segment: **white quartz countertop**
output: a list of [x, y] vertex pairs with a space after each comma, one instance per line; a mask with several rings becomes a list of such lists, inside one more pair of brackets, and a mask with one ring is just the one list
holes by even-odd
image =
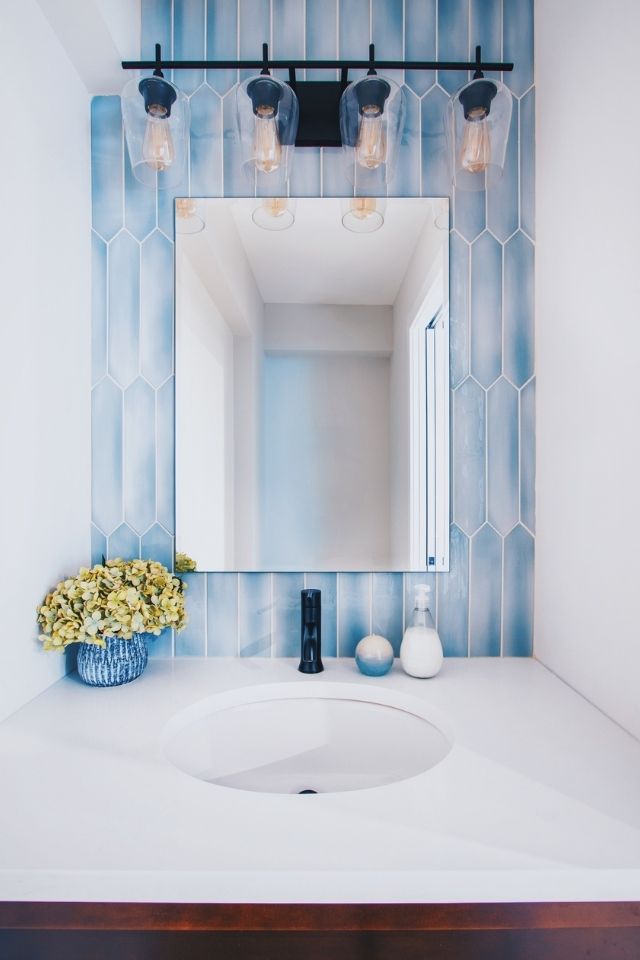
[[247, 792], [202, 782], [173, 767], [164, 757], [159, 743], [164, 727], [179, 711], [211, 695], [250, 686], [301, 681], [292, 659], [153, 659], [140, 680], [122, 687], [99, 689], [84, 686], [74, 674], [60, 681], [0, 725], [0, 900], [164, 901], [185, 902], [457, 902], [561, 900], [640, 900], [640, 744], [534, 660], [524, 659], [447, 659], [439, 676], [426, 682], [405, 676], [397, 662], [386, 678], [360, 677], [353, 661], [326, 660], [324, 674], [302, 678], [308, 684], [356, 683], [422, 698], [453, 739], [453, 748], [435, 768], [408, 780], [367, 790], [309, 797]]

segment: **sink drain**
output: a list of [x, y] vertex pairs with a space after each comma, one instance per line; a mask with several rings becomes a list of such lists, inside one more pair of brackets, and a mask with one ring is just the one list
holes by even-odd
[[299, 795], [310, 794], [317, 794], [317, 791], [312, 789], [304, 789], [299, 791], [298, 792]]

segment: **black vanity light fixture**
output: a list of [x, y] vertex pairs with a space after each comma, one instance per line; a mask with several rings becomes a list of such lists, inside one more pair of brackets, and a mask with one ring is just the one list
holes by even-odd
[[186, 176], [187, 145], [189, 130], [189, 102], [186, 96], [173, 84], [164, 78], [161, 60], [161, 47], [157, 43], [153, 75], [130, 81], [125, 87], [121, 96], [122, 110], [127, 146], [133, 174], [141, 182], [162, 188], [176, 187]]
[[[370, 43], [368, 60], [270, 60], [267, 44], [263, 44], [261, 60], [207, 60], [163, 61], [157, 44], [155, 61], [123, 61], [123, 70], [153, 70], [153, 76], [128, 84], [121, 98], [128, 148], [134, 174], [143, 181], [173, 188], [185, 175], [189, 127], [187, 98], [163, 76], [162, 70], [260, 70], [238, 85], [236, 92], [237, 116], [243, 166], [255, 188], [260, 177], [261, 193], [268, 186], [273, 196], [285, 195], [295, 147], [322, 146], [343, 147], [347, 172], [356, 196], [383, 190], [392, 178], [404, 124], [404, 97], [402, 88], [389, 77], [378, 74], [378, 70], [474, 71], [474, 78], [451, 98], [446, 125], [454, 183], [461, 188], [482, 189], [504, 164], [511, 109], [511, 94], [501, 82], [485, 79], [483, 71], [500, 73], [513, 70], [513, 63], [482, 62], [480, 47], [476, 48], [476, 62], [375, 60], [375, 46]], [[340, 71], [340, 80], [318, 81], [298, 80], [297, 71], [307, 69]], [[350, 83], [348, 71], [367, 69], [367, 75]], [[288, 70], [287, 82], [273, 76], [271, 70]]]
[[467, 190], [481, 190], [495, 182], [501, 176], [504, 165], [512, 111], [512, 95], [506, 86], [499, 81], [484, 78], [481, 61], [481, 49], [478, 45], [476, 49], [476, 66], [473, 79], [459, 90], [450, 100], [448, 106], [446, 128], [449, 154], [453, 172], [453, 181], [456, 187]]

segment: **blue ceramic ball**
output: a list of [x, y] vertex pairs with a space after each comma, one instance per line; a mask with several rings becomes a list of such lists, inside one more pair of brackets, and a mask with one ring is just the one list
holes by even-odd
[[394, 652], [391, 643], [383, 637], [378, 635], [369, 635], [361, 640], [356, 647], [355, 656], [356, 663], [361, 673], [367, 676], [382, 676], [389, 672], [393, 664]]

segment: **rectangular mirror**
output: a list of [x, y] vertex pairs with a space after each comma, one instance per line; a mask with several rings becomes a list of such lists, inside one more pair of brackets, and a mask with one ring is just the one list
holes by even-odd
[[449, 408], [448, 199], [372, 199], [299, 198], [294, 200], [218, 199], [176, 201], [176, 550], [188, 554], [202, 571], [264, 571], [448, 570], [449, 518]]

